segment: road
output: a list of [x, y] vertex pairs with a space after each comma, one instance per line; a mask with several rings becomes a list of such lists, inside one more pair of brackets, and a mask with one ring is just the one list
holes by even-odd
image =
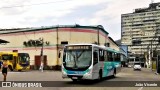
[[[160, 88], [160, 87], [115, 87], [117, 86], [112, 84], [110, 87], [107, 87], [104, 85], [108, 84], [109, 81], [114, 81], [110, 83], [113, 83], [120, 84], [124, 83], [121, 81], [160, 81], [160, 75], [153, 74], [155, 73], [149, 69], [144, 68], [140, 71], [133, 71], [133, 69], [131, 68], [123, 68], [120, 73], [117, 74], [116, 78], [109, 77], [104, 79], [105, 80], [99, 81], [81, 81], [77, 83], [73, 83], [70, 79], [62, 79], [60, 71], [46, 71], [42, 72], [38, 71], [20, 72], [9, 72], [7, 77], [7, 81], [53, 81], [51, 85], [52, 86], [53, 84], [53, 87], [34, 88], [25, 88], [25, 90], [32, 90], [36, 89], [44, 90], [42, 89], [49, 90], [57, 89], [60, 90], [83, 90], [107, 90], [105, 89], [109, 90], [110, 89], [115, 90], [119, 89], [120, 90], [148, 90], [152, 89], [155, 90], [159, 90]], [[22, 88], [3, 88], [3, 90], [11, 90], [9, 89], [15, 90], [20, 89]], [[1, 75], [0, 80], [2, 80], [2, 76]]]

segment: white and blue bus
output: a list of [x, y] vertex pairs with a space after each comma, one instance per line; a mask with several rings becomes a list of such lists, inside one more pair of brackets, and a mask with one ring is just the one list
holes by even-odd
[[93, 44], [75, 44], [71, 45], [68, 45], [64, 46], [62, 62], [62, 77], [65, 78], [70, 78], [74, 81], [80, 80], [83, 79], [93, 80], [97, 79], [101, 79], [104, 77], [110, 76], [114, 76], [120, 71], [121, 65], [120, 56], [120, 52], [115, 50], [108, 47], [95, 45]]

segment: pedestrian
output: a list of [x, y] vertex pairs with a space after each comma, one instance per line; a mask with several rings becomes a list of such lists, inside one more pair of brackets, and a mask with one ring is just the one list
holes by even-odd
[[2, 66], [2, 61], [0, 59], [0, 70]]
[[44, 66], [42, 61], [39, 69], [39, 71], [40, 69], [42, 73], [43, 72], [43, 68]]
[[7, 61], [8, 60], [3, 60], [2, 69], [2, 75], [4, 76], [3, 81], [6, 81], [7, 73], [8, 66]]

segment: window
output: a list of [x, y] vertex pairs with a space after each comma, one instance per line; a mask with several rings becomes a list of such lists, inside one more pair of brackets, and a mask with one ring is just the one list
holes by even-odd
[[120, 61], [120, 54], [119, 53], [115, 53], [114, 55], [115, 59], [115, 61]]
[[98, 63], [98, 53], [99, 52], [95, 51], [93, 53], [93, 64], [96, 65], [94, 64]]
[[11, 54], [3, 54], [2, 56], [2, 60], [13, 60], [13, 55]]
[[99, 57], [99, 61], [104, 61], [104, 51], [101, 49], [99, 49], [99, 55], [100, 53]]
[[68, 41], [62, 41], [61, 44], [68, 44]]
[[107, 61], [108, 61], [107, 52], [108, 51], [104, 51], [104, 60]]
[[113, 53], [111, 52], [107, 52], [108, 60], [109, 61], [113, 61]]

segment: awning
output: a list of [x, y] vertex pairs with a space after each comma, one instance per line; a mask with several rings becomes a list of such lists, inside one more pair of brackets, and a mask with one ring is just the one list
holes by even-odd
[[9, 41], [4, 40], [0, 39], [0, 44], [5, 43], [9, 43]]

